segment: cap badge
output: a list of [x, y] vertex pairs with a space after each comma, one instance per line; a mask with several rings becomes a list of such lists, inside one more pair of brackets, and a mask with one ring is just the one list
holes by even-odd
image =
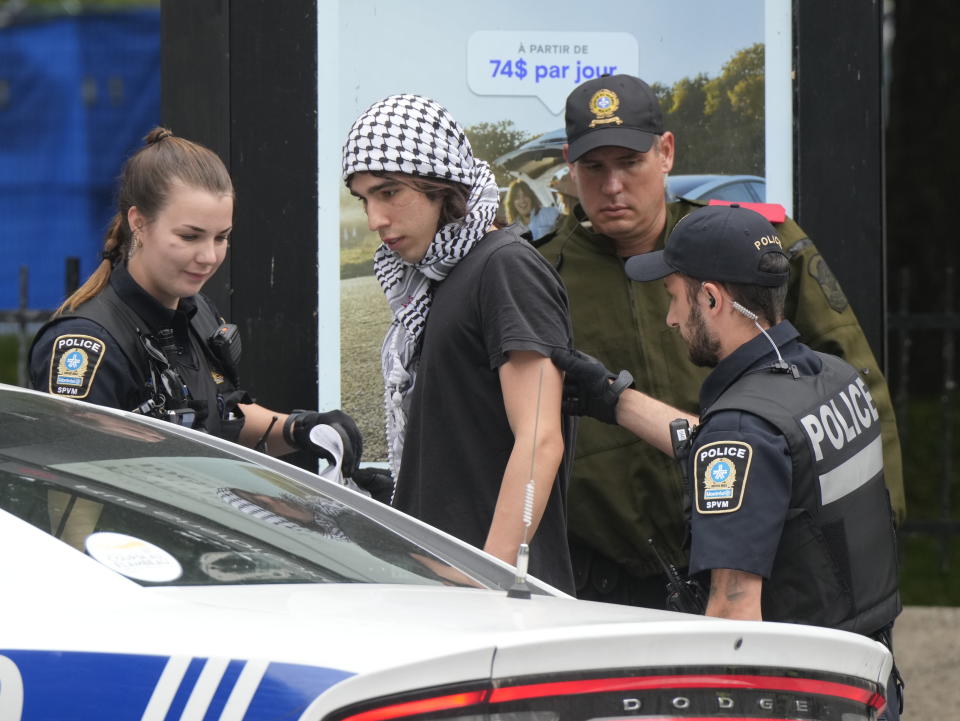
[[622, 125], [623, 121], [615, 115], [620, 106], [620, 102], [616, 93], [607, 89], [599, 89], [592, 97], [589, 104], [590, 111], [596, 116], [589, 126], [591, 128], [601, 125], [612, 123]]

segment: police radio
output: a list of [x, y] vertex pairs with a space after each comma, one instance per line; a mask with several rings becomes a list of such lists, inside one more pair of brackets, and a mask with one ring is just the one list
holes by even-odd
[[685, 418], [679, 418], [670, 422], [669, 429], [671, 441], [674, 457], [680, 464], [682, 474], [685, 482], [688, 478], [687, 463], [692, 440], [692, 434], [689, 423]]
[[648, 538], [648, 543], [656, 559], [659, 563], [667, 579], [666, 589], [667, 593], [666, 606], [668, 610], [692, 614], [701, 614], [705, 612], [707, 599], [703, 589], [696, 580], [683, 577], [672, 563], [668, 561], [661, 555], [654, 542], [653, 538]]
[[[172, 367], [166, 355], [155, 345], [150, 337], [140, 333], [140, 341], [149, 358], [150, 378], [146, 383], [147, 388], [151, 395], [146, 401], [136, 408], [134, 412], [162, 419], [180, 425], [191, 428], [198, 426], [198, 412], [202, 405], [194, 401], [189, 389], [177, 371]], [[200, 421], [204, 420], [205, 415], [202, 411]]]
[[688, 421], [682, 417], [670, 422], [669, 427], [672, 448], [676, 461], [679, 465], [682, 479], [682, 486], [681, 501], [683, 518], [688, 519], [681, 542], [681, 548], [688, 549], [691, 541], [689, 520], [692, 508], [691, 492], [692, 490], [689, 475], [689, 465], [688, 460], [696, 428], [691, 429]]
[[211, 335], [207, 340], [207, 344], [234, 386], [239, 385], [238, 380], [239, 362], [241, 355], [241, 339], [237, 325], [230, 323], [222, 323]]

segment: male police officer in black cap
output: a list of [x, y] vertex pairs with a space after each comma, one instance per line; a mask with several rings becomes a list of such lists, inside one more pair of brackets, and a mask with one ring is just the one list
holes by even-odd
[[[670, 300], [659, 283], [632, 283], [623, 272], [625, 258], [662, 249], [665, 240], [679, 220], [707, 202], [682, 198], [668, 203], [664, 193], [665, 180], [683, 146], [670, 130], [654, 89], [636, 77], [620, 74], [592, 79], [576, 87], [567, 98], [565, 117], [567, 141], [564, 151], [576, 189], [578, 205], [538, 247], [559, 272], [567, 289], [576, 345], [612, 368], [626, 368], [635, 377], [637, 387], [674, 407], [695, 414], [706, 371], [689, 363], [682, 338], [662, 325]], [[680, 568], [688, 564], [681, 546], [684, 522], [677, 506], [683, 481], [672, 461], [624, 431], [587, 420], [580, 424], [569, 490], [569, 532], [579, 598], [662, 608], [664, 577], [647, 541], [653, 537], [662, 556]], [[884, 449], [885, 477], [899, 518], [904, 510], [900, 451], [893, 408], [884, 378], [853, 312], [818, 249], [780, 205], [764, 204], [762, 208], [776, 229], [791, 263], [785, 313], [808, 346], [841, 357], [863, 372], [880, 415]]]
[[[687, 459], [690, 531], [690, 573], [710, 574], [706, 615], [729, 618], [803, 623], [853, 631], [888, 642], [891, 625], [900, 610], [896, 547], [890, 503], [884, 481], [879, 415], [867, 385], [853, 367], [836, 357], [812, 351], [798, 341], [798, 332], [783, 314], [790, 265], [776, 229], [759, 214], [736, 205], [700, 208], [678, 221], [663, 250], [634, 256], [626, 262], [626, 274], [636, 281], [662, 280], [670, 299], [666, 324], [678, 330], [695, 365], [713, 368], [700, 389], [701, 414]], [[580, 411], [621, 425], [664, 449], [668, 442], [668, 407], [658, 405], [659, 428], [649, 416], [650, 399], [631, 389], [591, 358], [567, 352], [557, 352], [555, 362], [567, 372]]]

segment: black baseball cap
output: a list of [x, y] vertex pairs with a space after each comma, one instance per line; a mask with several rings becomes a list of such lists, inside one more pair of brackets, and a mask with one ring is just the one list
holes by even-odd
[[628, 259], [625, 266], [627, 276], [636, 281], [656, 280], [678, 272], [698, 280], [728, 282], [771, 287], [779, 286], [787, 282], [789, 272], [771, 273], [759, 269], [760, 258], [773, 251], [786, 257], [778, 232], [763, 216], [754, 211], [733, 204], [702, 207], [690, 213], [678, 222], [669, 236], [664, 250], [641, 254]]
[[642, 152], [649, 151], [656, 137], [663, 133], [663, 120], [659, 101], [651, 88], [643, 80], [629, 75], [620, 74], [601, 77], [585, 82], [573, 90], [567, 98], [565, 115], [569, 162], [574, 162], [587, 152], [601, 146], [619, 146]]

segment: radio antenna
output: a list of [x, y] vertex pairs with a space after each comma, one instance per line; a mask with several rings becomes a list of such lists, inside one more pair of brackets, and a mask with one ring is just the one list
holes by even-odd
[[529, 480], [525, 487], [522, 518], [523, 526], [523, 536], [522, 541], [518, 549], [515, 582], [508, 591], [508, 598], [531, 598], [531, 593], [526, 580], [529, 561], [529, 530], [532, 524], [535, 492], [535, 459], [537, 443], [542, 392], [543, 376], [543, 367], [541, 366], [539, 376], [533, 439], [530, 467]]

